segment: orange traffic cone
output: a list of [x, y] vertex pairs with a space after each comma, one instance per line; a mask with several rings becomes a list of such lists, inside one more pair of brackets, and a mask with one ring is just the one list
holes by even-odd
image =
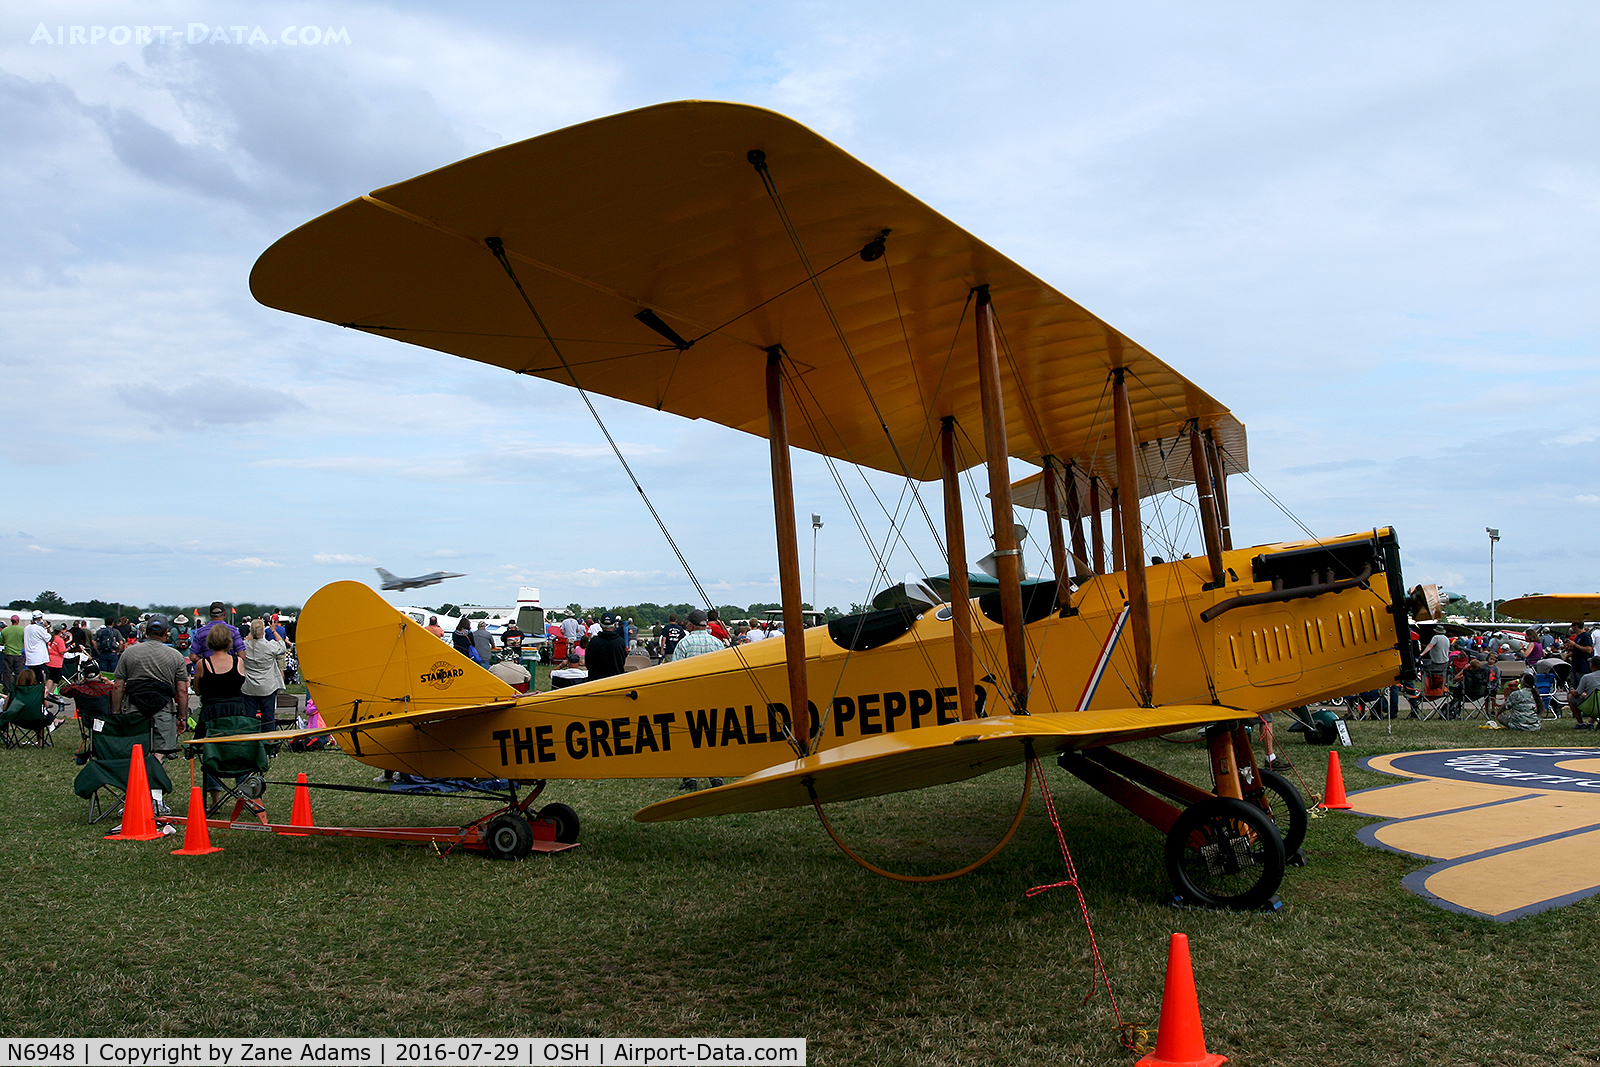
[[116, 833], [105, 836], [106, 840], [152, 840], [163, 836], [155, 823], [144, 753], [142, 744], [134, 744], [132, 753], [122, 822]]
[[[314, 822], [311, 809], [309, 790], [307, 783], [307, 777], [304, 772], [300, 772], [297, 778], [290, 822], [291, 826], [313, 826]], [[287, 836], [307, 836], [309, 835], [283, 832]]]
[[1155, 1050], [1138, 1061], [1139, 1067], [1216, 1067], [1228, 1060], [1224, 1055], [1207, 1054], [1192, 971], [1187, 937], [1179, 932], [1171, 935], [1157, 1043]]
[[200, 785], [193, 785], [191, 791], [191, 797], [188, 809], [185, 835], [183, 847], [177, 850], [172, 850], [172, 854], [188, 856], [209, 854], [223, 849], [210, 844], [202, 791]]
[[1351, 810], [1352, 806], [1347, 800], [1338, 752], [1330, 749], [1329, 754], [1324, 798], [1319, 806], [1325, 809], [1336, 810]]

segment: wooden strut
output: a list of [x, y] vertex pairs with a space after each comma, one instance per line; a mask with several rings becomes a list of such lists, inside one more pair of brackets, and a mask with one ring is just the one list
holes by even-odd
[[1092, 556], [1090, 563], [1093, 573], [1099, 575], [1105, 573], [1105, 557], [1104, 532], [1101, 513], [1100, 480], [1099, 476], [1091, 476], [1089, 480], [1089, 503], [1091, 514]]
[[810, 754], [810, 717], [807, 687], [800, 565], [782, 373], [783, 348], [780, 344], [767, 348], [766, 381], [772, 480], [786, 659], [794, 742], [802, 757]]
[[[1068, 565], [1059, 499], [1056, 482], [1057, 459], [1050, 454], [1043, 457], [1045, 500], [1053, 570], [1057, 583], [1058, 608], [1064, 610], [1071, 608], [1070, 579], [1072, 573]], [[1066, 469], [1067, 476], [1071, 477], [1071, 466]]]
[[1219, 522], [1221, 534], [1221, 544], [1224, 551], [1231, 551], [1233, 547], [1229, 514], [1229, 503], [1226, 485], [1226, 472], [1224, 466], [1224, 460], [1214, 438], [1212, 430], [1208, 429], [1204, 432], [1204, 444], [1212, 475], [1217, 504]]
[[1112, 572], [1119, 572], [1124, 571], [1124, 547], [1122, 535], [1122, 516], [1120, 504], [1120, 490], [1112, 486], [1110, 495], [1112, 557]]
[[1130, 611], [1129, 621], [1135, 657], [1137, 695], [1144, 706], [1151, 706], [1153, 690], [1153, 665], [1152, 661], [1149, 606], [1139, 501], [1138, 476], [1131, 408], [1126, 380], [1126, 367], [1113, 368], [1113, 397], [1119, 495], [1123, 508], [1121, 528], [1128, 600]]
[[1081, 566], [1085, 566], [1088, 557], [1082, 523], [1083, 511], [1077, 481], [1075, 464], [1070, 463], [1064, 468], [1066, 501], [1066, 516], [1070, 525], [1072, 544], [1072, 551]]
[[1201, 530], [1212, 575], [1212, 586], [1221, 588], [1225, 583], [1225, 573], [1223, 565], [1220, 526], [1208, 456], [1197, 419], [1190, 421], [1189, 433], [1190, 449], [1201, 521]]
[[946, 531], [952, 632], [959, 710], [962, 721], [975, 719], [971, 604], [967, 566], [967, 555], [958, 468], [956, 461], [954, 435], [955, 420], [952, 415], [941, 418], [940, 449], [944, 512]]
[[1009, 453], [992, 304], [987, 285], [977, 286], [977, 359], [984, 426], [985, 456], [988, 471], [995, 546], [994, 552], [1001, 603], [1002, 623], [1013, 711], [1025, 713], [1027, 705], [1028, 677], [1022, 622], [1019, 557], [1015, 532], [1009, 472]]

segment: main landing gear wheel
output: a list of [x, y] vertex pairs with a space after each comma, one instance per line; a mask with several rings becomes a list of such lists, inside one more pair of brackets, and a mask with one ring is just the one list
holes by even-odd
[[1236, 910], [1252, 910], [1266, 906], [1280, 886], [1285, 870], [1284, 844], [1272, 819], [1257, 806], [1236, 799], [1216, 796], [1199, 802], [1181, 812], [1168, 834], [1165, 851], [1166, 864], [1173, 887], [1184, 903]]
[[1284, 776], [1269, 769], [1264, 769], [1259, 772], [1264, 792], [1262, 799], [1268, 807], [1268, 812], [1278, 829], [1286, 856], [1293, 862], [1303, 844], [1308, 824], [1308, 814], [1305, 802], [1292, 782]]
[[565, 804], [557, 802], [544, 806], [537, 814], [537, 818], [552, 820], [556, 825], [556, 842], [564, 844], [571, 844], [577, 841], [580, 830], [580, 822], [577, 814], [573, 808]]
[[534, 838], [533, 831], [526, 818], [519, 814], [506, 812], [490, 820], [484, 831], [483, 839], [490, 856], [495, 859], [518, 860], [525, 858], [531, 853]]

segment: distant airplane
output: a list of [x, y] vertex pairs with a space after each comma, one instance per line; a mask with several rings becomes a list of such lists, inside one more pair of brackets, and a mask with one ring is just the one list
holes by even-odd
[[461, 573], [438, 571], [415, 577], [401, 578], [380, 567], [376, 570], [382, 582], [382, 589], [386, 591], [397, 591], [423, 587], [436, 584], [446, 579], [465, 576]]

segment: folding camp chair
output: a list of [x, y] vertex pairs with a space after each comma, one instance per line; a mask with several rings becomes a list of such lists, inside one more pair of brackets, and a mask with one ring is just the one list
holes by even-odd
[[1486, 715], [1489, 701], [1490, 671], [1486, 666], [1470, 666], [1455, 674], [1451, 680], [1451, 718], [1470, 718], [1475, 715]]
[[1407, 694], [1417, 718], [1425, 720], [1435, 717], [1449, 717], [1449, 707], [1451, 703], [1451, 696], [1446, 674], [1429, 670], [1422, 677], [1422, 688], [1420, 694], [1413, 696]]
[[7, 749], [28, 745], [51, 746], [50, 734], [55, 720], [55, 713], [44, 709], [44, 684], [28, 686], [15, 686], [0, 711], [0, 740]]
[[[1593, 691], [1575, 707], [1576, 714], [1582, 716], [1584, 722], [1593, 723], [1600, 721], [1600, 690]], [[1556, 717], [1559, 717], [1561, 709], [1555, 708]]]
[[[192, 759], [198, 753], [204, 773], [207, 817], [212, 818], [231, 799], [235, 801], [231, 819], [236, 821], [242, 813], [247, 812], [266, 824], [265, 809], [259, 798], [267, 791], [264, 775], [269, 765], [268, 745], [261, 741], [242, 741], [217, 744], [197, 744], [189, 741], [184, 746]], [[206, 740], [224, 736], [258, 734], [261, 730], [260, 720], [253, 716], [236, 715], [217, 718], [204, 722]]]
[[[74, 781], [74, 793], [88, 801], [88, 822], [92, 824], [107, 816], [119, 814], [124, 807], [134, 745], [142, 746], [148, 784], [150, 788], [170, 793], [174, 787], [162, 764], [153, 754], [152, 718], [139, 714], [118, 714], [95, 719], [88, 741], [89, 746], [84, 765]], [[108, 789], [114, 802], [108, 803], [104, 795]]]

